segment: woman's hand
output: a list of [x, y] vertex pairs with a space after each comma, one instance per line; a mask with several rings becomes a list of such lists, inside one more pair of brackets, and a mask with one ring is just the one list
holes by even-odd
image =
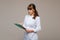
[[26, 29], [26, 32], [30, 33], [31, 32], [35, 32], [32, 30]]

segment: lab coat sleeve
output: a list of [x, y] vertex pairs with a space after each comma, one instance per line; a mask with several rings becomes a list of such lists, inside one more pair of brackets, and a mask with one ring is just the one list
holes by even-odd
[[37, 17], [36, 22], [36, 27], [34, 28], [34, 32], [42, 31], [41, 30], [41, 26], [40, 17]]
[[23, 22], [23, 27], [26, 28], [26, 24], [25, 26], [27, 16], [26, 14]]

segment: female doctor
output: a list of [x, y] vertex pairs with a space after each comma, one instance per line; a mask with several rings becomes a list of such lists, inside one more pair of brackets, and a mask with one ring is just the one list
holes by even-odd
[[24, 20], [23, 27], [27, 28], [26, 29], [24, 33], [24, 40], [38, 40], [38, 37], [37, 32], [41, 30], [40, 18], [36, 9], [36, 8], [35, 4], [31, 3], [32, 4], [29, 4], [27, 8], [28, 12], [29, 13], [25, 16]]

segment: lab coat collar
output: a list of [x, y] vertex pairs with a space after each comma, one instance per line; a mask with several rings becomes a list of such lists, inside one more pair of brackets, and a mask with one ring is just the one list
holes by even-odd
[[28, 15], [32, 17], [34, 16], [30, 15]]

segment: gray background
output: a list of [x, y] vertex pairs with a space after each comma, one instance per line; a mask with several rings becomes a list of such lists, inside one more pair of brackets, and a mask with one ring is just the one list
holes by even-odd
[[39, 39], [40, 40], [60, 40], [60, 17], [59, 19], [60, 15], [60, 0], [0, 0], [0, 40], [23, 40], [24, 33], [25, 31], [19, 28], [14, 25], [15, 22], [19, 23], [23, 22], [24, 18], [24, 17], [28, 12], [26, 9], [28, 5], [28, 4], [33, 3], [35, 3], [38, 11], [41, 18], [41, 25], [42, 29], [39, 33], [38, 31]]

